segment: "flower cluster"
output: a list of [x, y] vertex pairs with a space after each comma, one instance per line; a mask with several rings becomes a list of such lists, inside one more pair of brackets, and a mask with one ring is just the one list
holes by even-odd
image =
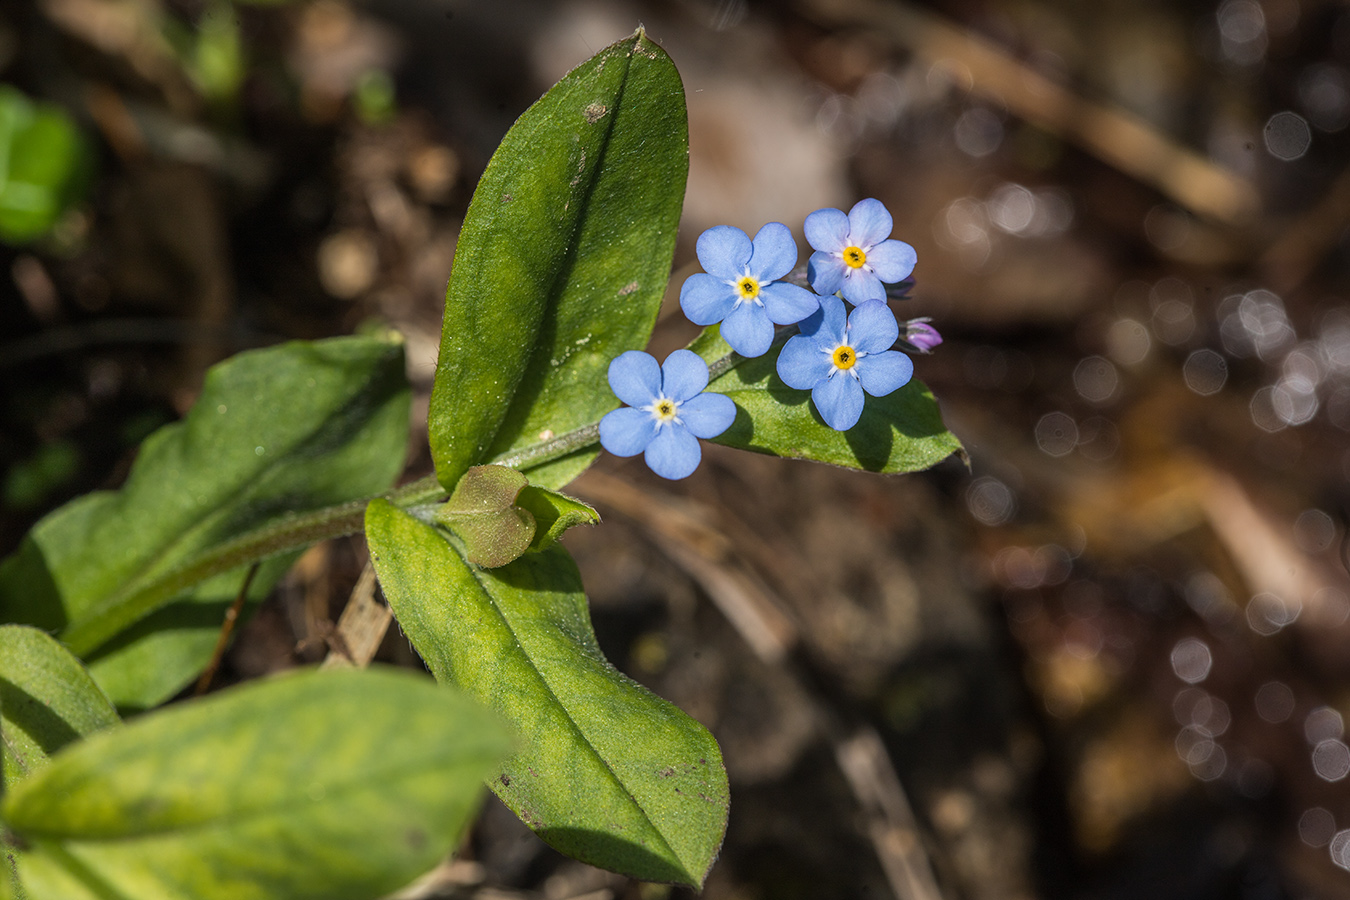
[[[772, 347], [776, 325], [797, 325], [799, 332], [786, 341], [776, 363], [779, 376], [790, 387], [811, 392], [812, 401], [827, 426], [840, 431], [851, 429], [861, 417], [866, 395], [881, 397], [907, 384], [914, 370], [909, 356], [893, 348], [897, 343], [914, 352], [926, 353], [943, 341], [925, 318], [908, 321], [902, 338], [899, 324], [886, 303], [887, 286], [905, 282], [914, 269], [917, 254], [909, 244], [889, 238], [894, 222], [881, 202], [866, 198], [846, 213], [836, 209], [821, 209], [806, 217], [804, 231], [813, 250], [805, 278], [811, 290], [789, 280], [797, 262], [798, 248], [787, 226], [776, 222], [765, 225], [752, 239], [741, 229], [718, 225], [699, 236], [695, 249], [704, 272], [691, 275], [681, 288], [680, 305], [690, 321], [705, 326], [720, 323], [721, 336], [741, 357], [760, 357]], [[690, 350], [676, 350], [661, 366], [649, 354], [628, 350], [611, 363], [608, 376], [611, 389], [627, 406], [610, 412], [600, 422], [600, 444], [617, 456], [642, 454], [655, 473], [674, 480], [692, 474], [702, 457], [698, 439], [721, 435], [736, 418], [736, 405], [724, 395], [703, 392], [709, 381], [708, 365]], [[847, 313], [845, 300], [856, 308]]]

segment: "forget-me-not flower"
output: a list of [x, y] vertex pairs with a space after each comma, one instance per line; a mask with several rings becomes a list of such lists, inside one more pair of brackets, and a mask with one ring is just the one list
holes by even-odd
[[775, 326], [797, 323], [818, 309], [816, 296], [804, 288], [778, 280], [787, 275], [797, 263], [797, 247], [789, 229], [781, 223], [771, 222], [762, 227], [752, 241], [744, 231], [731, 226], [717, 226], [704, 232], [697, 240], [696, 253], [706, 272], [691, 275], [682, 286], [680, 304], [687, 317], [696, 324], [707, 326], [721, 321], [721, 337], [738, 353], [748, 358], [764, 355], [772, 343]]
[[736, 407], [731, 399], [719, 393], [702, 393], [709, 380], [709, 367], [698, 355], [688, 349], [679, 349], [670, 354], [663, 365], [658, 365], [654, 357], [642, 351], [626, 351], [611, 362], [608, 371], [609, 383], [616, 396], [629, 406], [610, 411], [599, 422], [600, 443], [610, 453], [625, 457], [644, 452], [646, 464], [657, 474], [668, 479], [681, 479], [693, 473], [702, 458], [698, 438], [711, 438], [721, 434], [731, 425], [736, 415]]
[[864, 199], [853, 206], [848, 214], [833, 208], [817, 210], [806, 218], [803, 230], [814, 251], [808, 264], [808, 278], [815, 292], [825, 295], [841, 292], [844, 298], [855, 305], [871, 300], [884, 300], [886, 295], [883, 283], [899, 282], [908, 277], [915, 267], [917, 255], [913, 247], [901, 241], [888, 239], [893, 227], [892, 217], [879, 200]]
[[788, 340], [777, 361], [777, 370], [781, 379], [792, 388], [811, 391], [812, 401], [827, 424], [836, 430], [846, 431], [858, 422], [863, 409], [865, 392], [874, 396], [884, 396], [906, 384], [913, 374], [913, 362], [903, 353], [890, 349], [899, 337], [899, 327], [894, 315], [884, 302], [877, 300], [864, 301], [846, 317], [844, 302], [832, 295], [820, 297], [820, 311], [800, 324], [800, 333]]

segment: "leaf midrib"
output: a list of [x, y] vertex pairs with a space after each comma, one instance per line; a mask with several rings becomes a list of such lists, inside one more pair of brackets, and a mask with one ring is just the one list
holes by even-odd
[[[74, 626], [81, 626], [118, 607], [124, 602], [184, 568], [195, 558], [211, 551], [214, 547], [227, 543], [229, 539], [210, 541], [185, 552], [174, 562], [174, 552], [185, 546], [191, 546], [197, 537], [207, 532], [237, 507], [238, 503], [258, 482], [262, 482], [282, 467], [291, 464], [296, 449], [307, 445], [327, 428], [340, 410], [327, 416], [314, 427], [292, 442], [286, 452], [268, 460], [248, 478], [242, 478], [237, 486], [222, 497], [217, 504], [156, 550], [123, 579], [119, 589], [104, 594], [99, 602], [78, 618], [66, 624], [61, 633], [69, 633]], [[360, 384], [353, 396], [361, 396], [379, 379], [373, 370]], [[252, 533], [267, 523], [267, 519], [247, 529], [246, 533]], [[288, 514], [307, 511], [290, 510], [269, 518], [278, 520]], [[188, 427], [185, 420], [178, 423], [180, 432]]]
[[[402, 781], [427, 775], [435, 767], [443, 764], [437, 763], [438, 757], [430, 754], [411, 761], [406, 760], [400, 765], [376, 769], [373, 774], [365, 770], [357, 777], [343, 780], [333, 785], [325, 785], [323, 799], [315, 801], [305, 792], [288, 795], [257, 806], [247, 806], [229, 810], [218, 816], [118, 835], [83, 834], [69, 831], [45, 831], [40, 828], [26, 828], [10, 820], [8, 824], [21, 834], [40, 839], [93, 843], [131, 841], [211, 829], [237, 826], [272, 815], [294, 816], [297, 808], [306, 805], [318, 808], [327, 804], [332, 799], [340, 799], [363, 790], [378, 792]], [[483, 754], [484, 765], [476, 766], [476, 760], [461, 761], [445, 768], [452, 770], [464, 768], [484, 768], [491, 755]]]
[[[589, 751], [602, 765], [612, 780], [632, 802], [671, 857], [678, 860], [686, 875], [691, 875], [688, 864], [672, 846], [650, 814], [596, 746], [572, 715], [570, 710], [558, 695], [518, 634], [511, 621], [497, 603], [485, 584], [478, 569], [461, 556], [461, 561], [469, 571], [480, 591], [512, 637], [530, 665], [530, 669], [543, 686], [548, 695], [562, 712], [568, 724]], [[616, 674], [622, 675], [606, 660], [606, 665]], [[450, 545], [453, 552], [459, 555], [459, 549]]]

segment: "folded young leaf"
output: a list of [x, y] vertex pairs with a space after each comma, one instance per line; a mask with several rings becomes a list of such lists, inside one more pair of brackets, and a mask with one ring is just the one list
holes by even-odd
[[46, 764], [49, 756], [79, 738], [120, 723], [114, 707], [81, 664], [64, 646], [42, 631], [24, 625], [0, 625], [0, 732], [3, 736], [3, 786], [7, 789]]
[[486, 567], [502, 566], [517, 558], [529, 549], [536, 532], [536, 524], [532, 513], [515, 505], [518, 496], [527, 483], [526, 477], [515, 469], [497, 465], [473, 466], [462, 476], [450, 498], [434, 510], [435, 519], [455, 533], [463, 541], [466, 559], [475, 564]]
[[619, 673], [603, 657], [593, 635], [576, 565], [561, 547], [525, 555], [501, 569], [484, 570], [467, 564], [437, 530], [381, 499], [367, 507], [367, 536], [381, 585], [401, 626], [437, 679], [457, 685], [501, 714], [521, 735], [520, 750], [503, 763], [489, 786], [524, 822], [555, 848], [580, 860], [645, 880], [700, 886], [721, 844], [726, 825], [729, 792], [718, 746], [706, 730], [680, 710]]
[[5, 823], [31, 849], [18, 860], [19, 876], [29, 896], [73, 900], [239, 900], [370, 900], [407, 884], [453, 849], [479, 803], [482, 780], [512, 745], [506, 729], [486, 710], [421, 675], [389, 669], [294, 672], [161, 710], [68, 747], [7, 795], [2, 810]]
[[[813, 460], [843, 467], [890, 474], [918, 471], [931, 467], [954, 453], [965, 453], [960, 441], [945, 428], [936, 399], [922, 383], [916, 380], [883, 397], [866, 396], [862, 416], [854, 427], [843, 432], [828, 427], [812, 405], [810, 391], [795, 390], [782, 382], [775, 369], [776, 349], [758, 358], [734, 357], [730, 368], [713, 379], [706, 390], [727, 395], [737, 404], [737, 416], [730, 428], [712, 440], [717, 444], [783, 457]], [[719, 337], [716, 326], [709, 327], [689, 347], [710, 363], [731, 353], [731, 348]]]
[[[238, 355], [210, 369], [201, 396], [184, 421], [158, 430], [145, 441], [123, 488], [82, 497], [40, 520], [15, 554], [0, 564], [0, 620], [30, 624], [51, 631], [90, 664], [91, 672], [118, 705], [147, 706], [160, 702], [192, 678], [209, 657], [226, 608], [237, 594], [247, 563], [263, 553], [256, 544], [230, 556], [241, 537], [296, 522], [304, 513], [386, 490], [400, 471], [405, 457], [409, 400], [401, 341], [395, 336], [340, 338], [310, 343], [296, 342]], [[273, 564], [255, 577], [254, 596], [261, 596], [283, 569]], [[225, 559], [229, 565], [200, 572], [203, 559]]]
[[[608, 364], [618, 353], [646, 346], [669, 276], [688, 167], [687, 126], [682, 84], [670, 59], [639, 30], [573, 70], [521, 116], [503, 140], [478, 184], [461, 232], [447, 292], [442, 339], [427, 427], [440, 484], [451, 490], [465, 470], [505, 452], [534, 444], [593, 422], [617, 404], [605, 383]], [[588, 449], [530, 471], [532, 484], [558, 488], [584, 469], [598, 452]]]
[[578, 525], [599, 523], [600, 519], [598, 512], [584, 502], [561, 493], [532, 485], [527, 485], [517, 497], [517, 504], [532, 514], [536, 524], [536, 531], [530, 546], [531, 551], [541, 551], [553, 545], [567, 529]]

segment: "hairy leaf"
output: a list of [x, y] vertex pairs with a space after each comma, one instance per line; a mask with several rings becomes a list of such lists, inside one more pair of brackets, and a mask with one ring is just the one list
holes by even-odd
[[680, 710], [619, 673], [603, 657], [594, 637], [576, 566], [561, 547], [526, 555], [500, 569], [485, 570], [468, 564], [437, 530], [382, 500], [374, 500], [367, 509], [367, 534], [377, 574], [401, 626], [437, 678], [463, 688], [514, 724], [522, 737], [521, 750], [504, 762], [489, 786], [520, 818], [555, 848], [583, 861], [647, 880], [700, 885], [718, 850], [726, 826], [728, 787], [718, 747], [707, 731]]
[[584, 524], [597, 524], [601, 518], [594, 509], [584, 502], [561, 493], [532, 485], [527, 485], [517, 498], [517, 504], [532, 514], [536, 524], [536, 530], [530, 549], [537, 551], [546, 549], [557, 541], [568, 528]]
[[[396, 336], [340, 338], [310, 343], [296, 342], [237, 355], [210, 370], [200, 397], [184, 421], [161, 428], [145, 441], [123, 488], [82, 496], [39, 521], [13, 556], [0, 563], [0, 620], [30, 624], [53, 632], [88, 663], [94, 676], [118, 705], [147, 706], [160, 702], [192, 678], [209, 657], [226, 610], [238, 591], [249, 561], [268, 554], [268, 531], [304, 523], [304, 513], [388, 489], [404, 463], [409, 402], [401, 342]], [[260, 599], [285, 566], [274, 561], [255, 577], [252, 596]], [[318, 527], [309, 540], [330, 536]]]
[[35, 628], [18, 625], [0, 626], [0, 733], [3, 737], [3, 783], [7, 788], [45, 765], [49, 756], [79, 738], [117, 724], [120, 720], [111, 703], [77, 659], [55, 639]]
[[[756, 358], [732, 357], [731, 367], [713, 379], [706, 390], [727, 395], [737, 406], [737, 416], [730, 428], [712, 441], [727, 446], [783, 457], [812, 460], [855, 469], [892, 474], [918, 471], [931, 467], [951, 455], [965, 453], [959, 440], [946, 429], [936, 399], [921, 382], [914, 380], [885, 397], [867, 397], [860, 421], [851, 429], [842, 433], [827, 426], [812, 404], [809, 391], [795, 390], [781, 381], [775, 369], [778, 348], [784, 338], [781, 334], [772, 351]], [[731, 353], [731, 348], [721, 339], [716, 326], [709, 327], [689, 347], [711, 364]]]
[[[573, 70], [521, 116], [503, 140], [479, 182], [462, 228], [447, 292], [442, 339], [429, 416], [429, 434], [439, 482], [450, 490], [469, 467], [591, 423], [617, 404], [605, 384], [608, 362], [623, 351], [644, 347], [651, 333], [668, 279], [688, 168], [687, 127], [682, 84], [670, 59], [639, 30]], [[560, 487], [588, 465], [598, 451], [584, 450], [529, 472], [533, 484]]]
[[19, 860], [19, 874], [30, 896], [109, 900], [369, 900], [403, 886], [453, 849], [481, 797], [481, 780], [510, 748], [510, 738], [496, 717], [454, 692], [404, 670], [302, 671], [260, 681], [149, 714], [121, 728], [95, 735], [55, 755], [48, 766], [15, 787], [3, 804], [4, 821], [32, 849]]
[[486, 567], [502, 566], [517, 558], [529, 549], [536, 532], [535, 520], [530, 512], [515, 505], [517, 496], [526, 485], [526, 477], [515, 469], [494, 465], [471, 467], [461, 478], [450, 498], [435, 510], [435, 519], [450, 529], [463, 541], [466, 558], [474, 564]]

